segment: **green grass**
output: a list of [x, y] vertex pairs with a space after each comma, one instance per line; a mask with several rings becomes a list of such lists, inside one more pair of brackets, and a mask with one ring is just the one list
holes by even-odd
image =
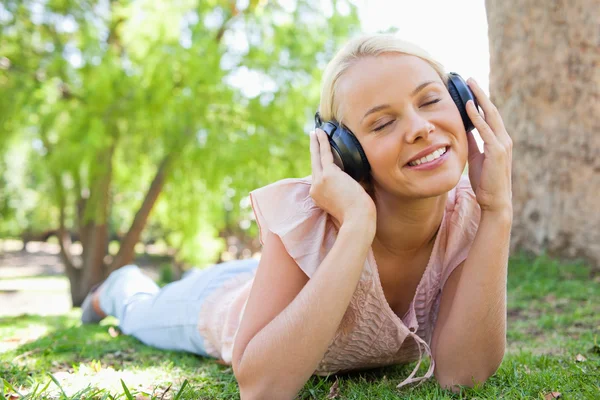
[[[415, 363], [336, 376], [311, 378], [299, 395], [298, 399], [460, 399], [465, 398], [488, 399], [542, 399], [551, 392], [560, 392], [563, 399], [600, 399], [600, 274], [581, 264], [561, 264], [544, 257], [533, 259], [518, 255], [510, 261], [508, 297], [509, 305], [508, 347], [507, 354], [498, 372], [483, 385], [473, 388], [465, 388], [457, 394], [441, 389], [433, 378], [423, 384], [398, 390], [394, 387], [409, 374]], [[194, 355], [161, 351], [145, 346], [133, 338], [115, 334], [115, 319], [107, 319], [99, 326], [80, 326], [79, 311], [74, 309], [68, 316], [44, 317], [28, 315], [0, 319], [0, 387], [7, 398], [54, 399], [236, 399], [240, 396], [231, 368]], [[426, 363], [421, 368], [421, 374], [426, 370]]]

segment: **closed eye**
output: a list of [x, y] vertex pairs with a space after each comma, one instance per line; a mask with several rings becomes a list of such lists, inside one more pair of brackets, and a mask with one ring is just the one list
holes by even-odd
[[[373, 129], [373, 131], [380, 131], [394, 122], [394, 120], [390, 120], [390, 121]], [[436, 99], [422, 105], [421, 107], [425, 107], [439, 102], [443, 99]]]
[[380, 131], [384, 129], [384, 128], [388, 126], [392, 123], [394, 122], [394, 120], [390, 120], [390, 121], [384, 124], [373, 129], [373, 131]]
[[422, 107], [428, 106], [439, 102], [442, 100], [440, 99], [436, 99], [432, 101], [426, 103], [421, 106]]

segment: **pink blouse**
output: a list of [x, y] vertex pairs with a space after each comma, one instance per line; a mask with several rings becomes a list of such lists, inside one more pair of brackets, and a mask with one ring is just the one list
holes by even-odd
[[[466, 259], [478, 228], [480, 209], [467, 176], [462, 176], [456, 187], [449, 192], [441, 227], [436, 238], [431, 256], [407, 313], [401, 319], [390, 307], [384, 295], [372, 249], [368, 253], [360, 280], [338, 329], [314, 374], [322, 375], [410, 362], [418, 359], [419, 362], [413, 371], [398, 387], [431, 377], [435, 366], [430, 347], [444, 284], [453, 270]], [[308, 277], [312, 276], [332, 247], [338, 233], [328, 214], [317, 206], [309, 195], [311, 181], [310, 177], [284, 179], [251, 192], [250, 196], [263, 244], [268, 230], [278, 235], [289, 254]], [[207, 298], [201, 309], [198, 329], [205, 340], [205, 346], [208, 353], [230, 365], [235, 337], [255, 275], [248, 273], [231, 278]], [[431, 360], [429, 369], [423, 377], [415, 377], [424, 352]]]

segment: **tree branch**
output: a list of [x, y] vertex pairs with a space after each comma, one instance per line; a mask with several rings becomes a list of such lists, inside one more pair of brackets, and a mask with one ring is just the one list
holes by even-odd
[[[73, 92], [67, 82], [67, 77], [65, 72], [61, 67], [58, 72], [60, 80], [58, 88], [61, 94], [61, 98], [67, 100], [72, 99], [76, 99], [84, 103], [85, 103], [85, 99], [81, 96], [74, 93]], [[53, 29], [47, 24], [42, 24], [42, 26], [48, 33], [52, 37], [55, 47], [57, 53], [62, 53], [64, 47], [57, 32]]]
[[128, 231], [122, 241], [118, 252], [109, 268], [109, 273], [119, 268], [132, 262], [134, 258], [134, 250], [143, 230], [152, 209], [161, 192], [170, 166], [175, 152], [173, 151], [164, 157], [159, 166], [142, 204], [135, 216], [133, 221]]
[[230, 2], [230, 16], [223, 22], [218, 31], [215, 39], [217, 43], [220, 43], [222, 39], [227, 28], [227, 26], [236, 16], [240, 14], [240, 12], [238, 8], [237, 9], [236, 1], [234, 0]]

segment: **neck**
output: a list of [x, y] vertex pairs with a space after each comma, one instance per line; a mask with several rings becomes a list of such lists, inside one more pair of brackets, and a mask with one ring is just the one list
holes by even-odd
[[390, 193], [378, 193], [376, 197], [377, 217], [377, 228], [373, 246], [388, 257], [408, 257], [416, 254], [432, 245], [442, 221], [448, 193], [439, 196], [423, 199], [404, 199], [393, 196]]

